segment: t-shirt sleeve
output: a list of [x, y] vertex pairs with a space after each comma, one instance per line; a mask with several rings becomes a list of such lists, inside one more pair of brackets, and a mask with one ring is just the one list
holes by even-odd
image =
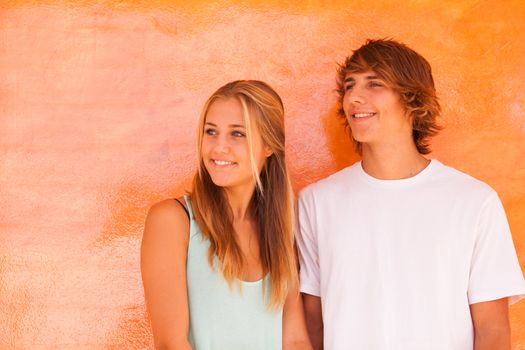
[[318, 248], [317, 239], [315, 209], [312, 194], [304, 190], [299, 194], [298, 209], [298, 231], [296, 239], [299, 253], [300, 269], [300, 291], [315, 296], [320, 296], [320, 274]]
[[492, 192], [483, 205], [478, 220], [473, 254], [471, 262], [468, 292], [469, 303], [471, 304], [509, 297], [509, 304], [516, 302], [525, 296], [525, 283], [513, 243], [510, 230], [502, 204], [496, 193]]

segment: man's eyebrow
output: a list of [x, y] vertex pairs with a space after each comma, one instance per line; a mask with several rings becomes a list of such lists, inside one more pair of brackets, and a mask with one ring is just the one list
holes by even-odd
[[[369, 75], [364, 78], [367, 80], [382, 79], [376, 75]], [[354, 82], [355, 80], [354, 78], [350, 76], [351, 77], [347, 77], [344, 79], [344, 83], [350, 82]]]

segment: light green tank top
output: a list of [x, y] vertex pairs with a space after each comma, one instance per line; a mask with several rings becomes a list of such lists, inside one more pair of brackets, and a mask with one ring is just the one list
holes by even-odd
[[[187, 257], [187, 285], [190, 320], [189, 335], [189, 341], [194, 350], [267, 350], [282, 349], [282, 308], [275, 310], [268, 310], [265, 303], [269, 298], [269, 281], [268, 276], [263, 280], [252, 282], [240, 282], [241, 288], [235, 282], [230, 289], [218, 268], [218, 260], [215, 261], [215, 267], [213, 271], [208, 262], [208, 256], [209, 240], [205, 239], [194, 218], [190, 201], [185, 197], [190, 217], [190, 233]], [[263, 285], [266, 290], [263, 297]]]

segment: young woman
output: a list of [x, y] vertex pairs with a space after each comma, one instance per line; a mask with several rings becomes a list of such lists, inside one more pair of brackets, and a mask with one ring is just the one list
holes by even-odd
[[285, 162], [284, 108], [281, 99], [273, 89], [262, 81], [233, 81], [220, 88], [205, 103], [198, 126], [198, 146], [199, 168], [195, 176], [191, 195], [177, 200], [171, 199], [155, 204], [148, 213], [141, 250], [141, 267], [147, 305], [151, 319], [155, 344], [158, 349], [233, 350], [310, 349], [298, 287], [297, 264], [294, 251], [293, 223], [294, 219], [293, 196]]

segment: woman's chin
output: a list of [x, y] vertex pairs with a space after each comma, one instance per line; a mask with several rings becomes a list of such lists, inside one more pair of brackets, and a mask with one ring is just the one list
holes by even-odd
[[213, 177], [212, 175], [211, 179], [215, 186], [216, 185], [218, 187], [229, 187], [233, 184], [231, 180], [219, 177]]

